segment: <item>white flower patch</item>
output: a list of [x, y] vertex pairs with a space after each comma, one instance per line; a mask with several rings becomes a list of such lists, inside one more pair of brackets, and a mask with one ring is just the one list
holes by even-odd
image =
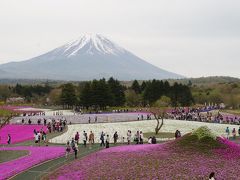
[[[134, 134], [138, 131], [142, 131], [143, 133], [150, 132], [154, 132], [157, 122], [156, 120], [147, 120], [143, 121], [125, 122], [111, 123], [107, 123], [85, 124], [76, 124], [68, 126], [68, 131], [61, 135], [50, 140], [50, 142], [55, 143], [65, 143], [69, 140], [71, 140], [75, 135], [78, 131], [80, 135], [80, 139], [82, 139], [83, 131], [86, 131], [89, 136], [90, 131], [93, 131], [95, 138], [95, 142], [98, 143], [100, 142], [100, 135], [102, 131], [110, 136], [110, 141], [113, 142], [113, 135], [116, 130], [118, 132], [119, 138], [118, 142], [123, 142], [123, 136], [124, 138], [124, 142], [126, 142], [127, 133], [128, 129], [132, 131], [132, 139], [134, 138]], [[234, 127], [237, 131], [238, 127], [239, 126], [235, 125], [223, 124], [209, 123], [190, 121], [178, 120], [164, 120], [164, 124], [160, 132], [167, 132], [174, 133], [177, 129], [181, 131], [182, 135], [193, 131], [201, 126], [207, 126], [212, 132], [218, 136], [225, 136], [225, 131], [226, 127], [230, 127], [230, 132]], [[169, 140], [168, 138], [160, 139], [161, 140]], [[147, 138], [149, 137], [144, 137]]]

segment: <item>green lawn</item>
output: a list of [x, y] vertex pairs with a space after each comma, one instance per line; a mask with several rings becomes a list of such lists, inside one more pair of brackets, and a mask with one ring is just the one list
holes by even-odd
[[0, 109], [0, 117], [7, 117], [11, 115], [13, 113], [11, 111], [7, 110]]
[[28, 151], [10, 151], [6, 150], [8, 151], [3, 150], [5, 151], [0, 151], [0, 163], [6, 162], [12, 160], [13, 160], [26, 155], [28, 154]]
[[164, 132], [159, 132], [156, 136], [155, 132], [146, 132], [148, 133], [144, 133], [144, 137], [147, 138], [155, 136], [157, 138], [174, 138], [175, 136], [175, 134], [174, 133]]
[[[30, 169], [17, 175], [10, 179], [17, 180], [30, 180], [34, 179], [37, 180], [44, 179], [48, 179], [48, 174], [52, 173], [60, 167], [69, 163], [75, 160], [74, 156], [72, 153], [67, 159], [64, 157], [62, 157], [52, 160], [46, 162], [33, 167]], [[89, 154], [100, 150], [104, 148], [102, 146], [101, 148], [99, 144], [97, 144], [93, 145], [91, 149], [89, 147], [85, 148], [82, 143], [79, 146], [79, 150], [78, 159], [79, 159]], [[111, 144], [110, 147], [115, 145]]]

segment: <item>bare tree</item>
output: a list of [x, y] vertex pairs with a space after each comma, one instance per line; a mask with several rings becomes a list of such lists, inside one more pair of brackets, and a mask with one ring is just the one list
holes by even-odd
[[165, 112], [165, 108], [155, 107], [150, 107], [148, 111], [153, 114], [155, 119], [156, 119], [157, 123], [156, 127], [155, 128], [155, 134], [157, 135], [161, 129], [164, 123]]
[[4, 117], [1, 119], [0, 128], [0, 129], [6, 124], [8, 124], [10, 120], [11, 120], [13, 116], [11, 115], [12, 116]]

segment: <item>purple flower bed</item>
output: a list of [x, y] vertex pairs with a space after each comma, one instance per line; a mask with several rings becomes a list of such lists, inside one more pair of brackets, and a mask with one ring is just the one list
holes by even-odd
[[40, 125], [7, 125], [0, 129], [0, 135], [1, 139], [0, 140], [0, 144], [7, 144], [7, 138], [8, 134], [10, 134], [12, 139], [11, 139], [13, 144], [15, 143], [24, 141], [33, 139], [34, 137], [34, 136], [33, 132], [35, 128], [38, 131], [40, 131], [42, 127], [45, 132], [47, 130], [46, 126]]
[[117, 179], [121, 180], [124, 179], [181, 179], [208, 179], [208, 177], [211, 172], [215, 172], [217, 179], [237, 179], [239, 173], [238, 168], [240, 165], [240, 146], [223, 139], [219, 141], [227, 146], [225, 148], [217, 149], [208, 153], [204, 153], [188, 150], [181, 149], [177, 146], [174, 146], [174, 142], [155, 145], [136, 145], [115, 147], [103, 150], [87, 156], [66, 166], [61, 167], [57, 172], [49, 176], [52, 179], [58, 179], [62, 180], [67, 179]]
[[224, 157], [230, 161], [232, 160], [235, 161], [236, 159], [240, 159], [240, 148], [238, 144], [231, 142], [228, 140], [224, 138], [219, 138], [218, 140], [223, 144], [229, 148], [224, 148], [215, 150], [216, 153], [220, 155], [218, 156], [222, 156]]
[[32, 167], [33, 166], [48, 160], [56, 158], [64, 155], [65, 151], [65, 147], [37, 147], [23, 146], [21, 147], [4, 147], [0, 148], [1, 151], [8, 150], [15, 150], [13, 151], [20, 150], [25, 150], [29, 151], [29, 155], [17, 159], [2, 163], [0, 163], [0, 180], [6, 179], [19, 173]]
[[0, 110], [1, 109], [12, 111], [17, 111], [18, 109], [29, 108], [33, 108], [30, 106], [14, 106], [10, 105], [6, 105], [4, 106], [0, 106]]
[[228, 121], [233, 122], [239, 122], [240, 118], [240, 116], [232, 114], [222, 114], [224, 120], [226, 121], [228, 118]]

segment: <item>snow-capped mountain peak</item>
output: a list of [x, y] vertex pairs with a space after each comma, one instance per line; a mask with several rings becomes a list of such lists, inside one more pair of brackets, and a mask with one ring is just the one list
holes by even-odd
[[89, 34], [59, 47], [39, 56], [20, 62], [0, 65], [1, 78], [17, 78], [15, 77], [26, 79], [49, 79], [66, 80], [83, 81], [95, 79], [113, 77], [122, 80], [129, 80], [138, 79], [142, 80], [157, 79], [181, 78], [182, 76], [159, 68], [147, 62], [109, 40], [102, 35], [94, 34]]
[[98, 54], [104, 54], [117, 55], [121, 54], [125, 52], [125, 50], [105, 37], [101, 35], [97, 34], [87, 34], [76, 40], [70, 42], [63, 46], [59, 48], [58, 47], [58, 51], [62, 51], [62, 55], [69, 57], [76, 56], [79, 54], [85, 53], [93, 55], [97, 53]]

